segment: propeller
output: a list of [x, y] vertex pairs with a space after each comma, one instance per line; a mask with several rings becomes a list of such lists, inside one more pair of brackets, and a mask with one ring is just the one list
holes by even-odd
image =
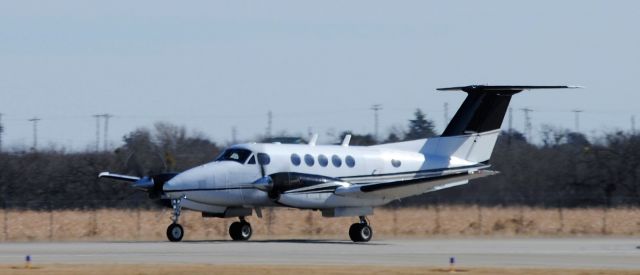
[[276, 200], [280, 196], [274, 190], [274, 182], [273, 178], [266, 173], [265, 162], [262, 158], [258, 156], [257, 159], [259, 166], [261, 176], [262, 177], [253, 182], [253, 186], [257, 189], [268, 193], [268, 196], [272, 199]]
[[116, 174], [108, 172], [101, 172], [98, 177], [101, 178], [108, 178], [121, 181], [132, 182], [131, 186], [139, 190], [146, 191], [151, 199], [162, 199], [164, 194], [163, 187], [165, 183], [177, 175], [179, 173], [165, 173], [157, 174], [149, 176], [139, 177], [124, 175]]
[[266, 174], [266, 171], [264, 163], [259, 157], [258, 161], [261, 177], [253, 183], [254, 187], [260, 190], [267, 192], [269, 192], [273, 190], [273, 181], [271, 177]]

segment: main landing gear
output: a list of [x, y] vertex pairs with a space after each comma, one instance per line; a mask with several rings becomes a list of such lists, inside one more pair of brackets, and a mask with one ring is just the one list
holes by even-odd
[[373, 233], [373, 231], [369, 225], [367, 221], [365, 216], [361, 216], [359, 217], [360, 221], [359, 223], [355, 223], [351, 225], [349, 231], [349, 235], [352, 241], [357, 242], [367, 242], [371, 240]]
[[230, 225], [229, 230], [229, 234], [233, 240], [238, 241], [245, 241], [249, 240], [252, 234], [252, 231], [251, 224], [246, 221], [244, 217], [241, 216], [239, 222], [234, 222]]
[[167, 231], [167, 238], [172, 242], [177, 242], [181, 241], [184, 235], [184, 230], [182, 226], [178, 222], [179, 217], [181, 213], [181, 204], [180, 206], [181, 199], [172, 199], [171, 202], [173, 211], [171, 219], [172, 220], [172, 224], [168, 226]]

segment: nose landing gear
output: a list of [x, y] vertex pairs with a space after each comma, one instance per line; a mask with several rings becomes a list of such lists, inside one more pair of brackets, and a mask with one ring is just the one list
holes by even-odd
[[184, 235], [184, 230], [182, 226], [178, 222], [179, 217], [181, 213], [181, 199], [172, 199], [171, 201], [173, 212], [171, 217], [172, 223], [168, 226], [166, 234], [168, 239], [172, 242], [177, 242], [181, 241]]
[[234, 222], [230, 225], [229, 230], [229, 234], [233, 240], [238, 241], [244, 241], [249, 240], [252, 234], [252, 229], [250, 223], [247, 222], [244, 217], [241, 216], [239, 222]]
[[357, 242], [367, 242], [371, 240], [373, 233], [373, 231], [369, 225], [367, 221], [365, 216], [360, 216], [360, 221], [359, 223], [355, 223], [351, 225], [349, 231], [349, 235], [352, 241]]

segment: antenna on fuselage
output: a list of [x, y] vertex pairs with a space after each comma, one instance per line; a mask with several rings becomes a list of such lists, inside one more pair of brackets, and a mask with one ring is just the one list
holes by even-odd
[[313, 146], [315, 146], [317, 142], [318, 138], [319, 135], [317, 134], [313, 134], [313, 137], [312, 135], [310, 142], [309, 140], [308, 145]]
[[341, 146], [349, 146], [350, 140], [352, 136], [350, 134], [346, 134], [341, 144]]

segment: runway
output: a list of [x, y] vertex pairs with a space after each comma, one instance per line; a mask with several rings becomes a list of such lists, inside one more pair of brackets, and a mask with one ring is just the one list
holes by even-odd
[[640, 269], [640, 240], [629, 238], [584, 238], [560, 239], [547, 238], [543, 239], [488, 239], [378, 240], [363, 244], [340, 240], [260, 240], [247, 242], [219, 241], [188, 241], [179, 243], [161, 242], [82, 242], [56, 243], [0, 243], [0, 264], [18, 264], [23, 262], [25, 255], [31, 255], [34, 263], [47, 264], [178, 264], [199, 263], [203, 264], [336, 265], [415, 266], [447, 266], [450, 257], [455, 257], [457, 265], [463, 267], [512, 267], [610, 269]]

